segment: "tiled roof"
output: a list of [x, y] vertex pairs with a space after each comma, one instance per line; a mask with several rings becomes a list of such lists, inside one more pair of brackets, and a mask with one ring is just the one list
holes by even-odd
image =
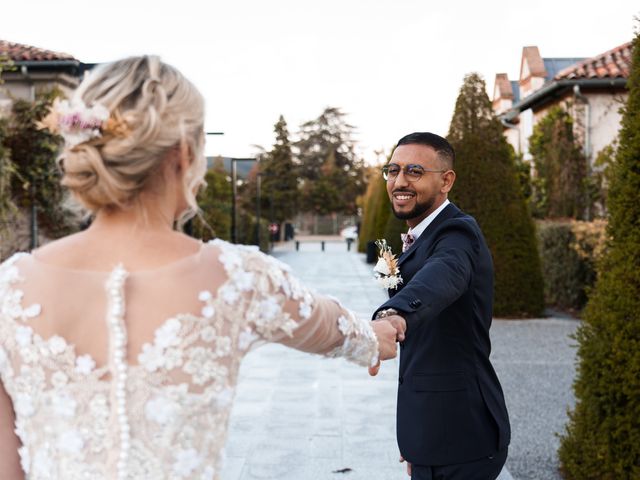
[[571, 66], [575, 66], [576, 63], [584, 61], [586, 59], [583, 57], [581, 58], [543, 58], [544, 63], [546, 72], [546, 81], [551, 81], [558, 73]]
[[628, 78], [631, 65], [631, 42], [628, 42], [602, 54], [592, 57], [566, 68], [558, 73], [555, 77], [556, 80], [621, 78]]
[[58, 61], [62, 60], [77, 61], [74, 57], [69, 54], [51, 51], [27, 45], [1, 40], [0, 41], [0, 56], [6, 56], [15, 62], [34, 61]]

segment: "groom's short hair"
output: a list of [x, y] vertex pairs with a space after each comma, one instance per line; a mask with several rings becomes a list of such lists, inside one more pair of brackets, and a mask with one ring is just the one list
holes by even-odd
[[412, 144], [418, 144], [428, 146], [434, 149], [439, 160], [446, 164], [448, 169], [453, 169], [455, 161], [455, 152], [447, 140], [441, 136], [428, 132], [414, 132], [403, 137], [398, 141], [397, 146]]

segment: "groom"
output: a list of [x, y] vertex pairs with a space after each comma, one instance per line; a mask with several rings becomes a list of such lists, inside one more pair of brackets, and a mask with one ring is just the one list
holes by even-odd
[[489, 331], [492, 319], [493, 285], [492, 259], [479, 226], [473, 218], [460, 210], [446, 198], [455, 181], [453, 149], [445, 139], [431, 133], [413, 133], [402, 138], [383, 171], [394, 214], [408, 223], [409, 231], [403, 238], [403, 251], [398, 260], [403, 283], [398, 289], [389, 291], [391, 298], [375, 312], [374, 317], [392, 321], [399, 331], [406, 329], [401, 347], [397, 412], [397, 437], [402, 459], [406, 459], [411, 480], [493, 480], [498, 476], [505, 462], [510, 438], [510, 427], [502, 389], [489, 359], [490, 349]]

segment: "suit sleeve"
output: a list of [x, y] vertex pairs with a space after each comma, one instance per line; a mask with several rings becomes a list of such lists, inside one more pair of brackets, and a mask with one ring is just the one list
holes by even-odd
[[408, 333], [422, 322], [432, 319], [454, 302], [468, 289], [479, 249], [478, 237], [473, 227], [462, 220], [450, 222], [438, 235], [433, 252], [420, 269], [404, 287], [394, 296], [379, 308], [378, 311], [390, 308], [397, 310], [406, 320]]

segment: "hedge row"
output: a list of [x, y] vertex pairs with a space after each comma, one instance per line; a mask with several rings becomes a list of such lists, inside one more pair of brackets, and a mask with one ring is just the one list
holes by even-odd
[[554, 221], [547, 220], [538, 222], [537, 229], [539, 250], [542, 263], [544, 286], [545, 304], [561, 310], [574, 311], [579, 311], [583, 309], [586, 303], [589, 289], [594, 285], [596, 278], [596, 264], [604, 251], [606, 222], [602, 220], [587, 222], [571, 220], [564, 220]]

